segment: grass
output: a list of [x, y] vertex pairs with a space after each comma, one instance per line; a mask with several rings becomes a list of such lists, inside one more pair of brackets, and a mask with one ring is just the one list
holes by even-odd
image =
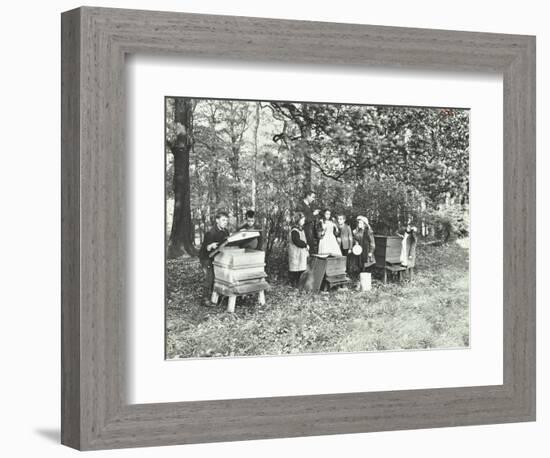
[[268, 271], [271, 288], [266, 294], [269, 307], [256, 305], [256, 296], [238, 298], [236, 312], [232, 314], [225, 312], [226, 304], [215, 308], [201, 306], [202, 272], [198, 263], [183, 259], [169, 261], [167, 268], [167, 358], [269, 355], [327, 352], [344, 352], [465, 347], [469, 345], [469, 302], [468, 239], [444, 245], [419, 245], [414, 280], [410, 282], [383, 284], [375, 279], [371, 292], [356, 291], [352, 284], [349, 289], [339, 289], [323, 294], [303, 293], [289, 286], [284, 272], [286, 268], [284, 255], [271, 261]]

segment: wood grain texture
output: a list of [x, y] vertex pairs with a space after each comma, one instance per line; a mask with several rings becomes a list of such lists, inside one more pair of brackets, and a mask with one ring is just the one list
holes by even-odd
[[[62, 331], [62, 443], [81, 450], [362, 432], [534, 420], [535, 414], [535, 37], [526, 36], [358, 25], [84, 7], [62, 15]], [[125, 336], [128, 301], [126, 291], [129, 254], [126, 247], [126, 173], [124, 56], [130, 53], [169, 54], [190, 57], [263, 61], [268, 65], [290, 64], [339, 65], [355, 71], [363, 66], [387, 66], [454, 71], [466, 70], [499, 72], [504, 75], [504, 385], [492, 386], [338, 394], [156, 404], [129, 405], [126, 398]]]
[[65, 14], [62, 22], [61, 37], [61, 88], [62, 95], [61, 106], [62, 120], [61, 143], [61, 253], [62, 261], [61, 280], [62, 320], [61, 333], [61, 403], [62, 418], [61, 429], [62, 442], [76, 448], [80, 447], [80, 342], [78, 329], [80, 320], [80, 304], [79, 295], [80, 291], [79, 270], [80, 259], [79, 242], [80, 225], [79, 196], [80, 166], [79, 167], [80, 133], [80, 15], [77, 10]]

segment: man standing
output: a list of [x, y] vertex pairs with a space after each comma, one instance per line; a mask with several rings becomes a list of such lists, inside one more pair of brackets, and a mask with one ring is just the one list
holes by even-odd
[[305, 222], [303, 227], [307, 242], [310, 248], [310, 253], [317, 253], [317, 241], [314, 235], [314, 228], [316, 220], [316, 216], [320, 213], [318, 209], [313, 210], [311, 205], [315, 199], [315, 193], [309, 189], [305, 194], [304, 199], [298, 205], [295, 212], [300, 212], [304, 214], [305, 218]]
[[213, 260], [214, 257], [210, 257], [211, 252], [218, 248], [220, 244], [228, 238], [229, 234], [227, 228], [229, 217], [227, 213], [223, 211], [219, 211], [216, 215], [216, 223], [205, 236], [199, 252], [199, 257], [205, 276], [203, 287], [203, 305], [210, 306], [214, 281]]
[[260, 232], [260, 236], [258, 238], [252, 239], [240, 246], [243, 248], [248, 248], [252, 249], [261, 250], [263, 245], [263, 242], [261, 228], [257, 228], [256, 225], [255, 214], [254, 210], [248, 210], [246, 213], [246, 220], [244, 224], [239, 227], [238, 231], [255, 231]]

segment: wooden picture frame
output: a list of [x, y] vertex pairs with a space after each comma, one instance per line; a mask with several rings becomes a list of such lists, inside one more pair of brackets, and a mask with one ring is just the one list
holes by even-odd
[[[62, 13], [62, 444], [82, 450], [287, 437], [527, 421], [535, 420], [535, 37], [529, 36], [236, 17], [84, 7]], [[504, 226], [503, 385], [469, 387], [150, 404], [127, 404], [125, 389], [125, 313], [126, 301], [125, 178], [125, 54], [150, 53], [283, 62], [404, 67], [408, 68], [502, 72], [504, 84]]]

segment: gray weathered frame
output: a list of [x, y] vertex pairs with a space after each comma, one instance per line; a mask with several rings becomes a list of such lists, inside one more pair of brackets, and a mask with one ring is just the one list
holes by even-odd
[[[62, 14], [62, 434], [62, 443], [82, 450], [346, 433], [526, 421], [535, 420], [535, 37], [528, 36], [237, 17], [83, 7]], [[126, 249], [125, 236], [125, 111], [124, 60], [127, 53], [155, 53], [282, 62], [413, 67], [428, 69], [490, 71], [504, 74], [504, 362], [503, 385], [450, 388], [134, 405], [126, 403], [124, 354]]]

